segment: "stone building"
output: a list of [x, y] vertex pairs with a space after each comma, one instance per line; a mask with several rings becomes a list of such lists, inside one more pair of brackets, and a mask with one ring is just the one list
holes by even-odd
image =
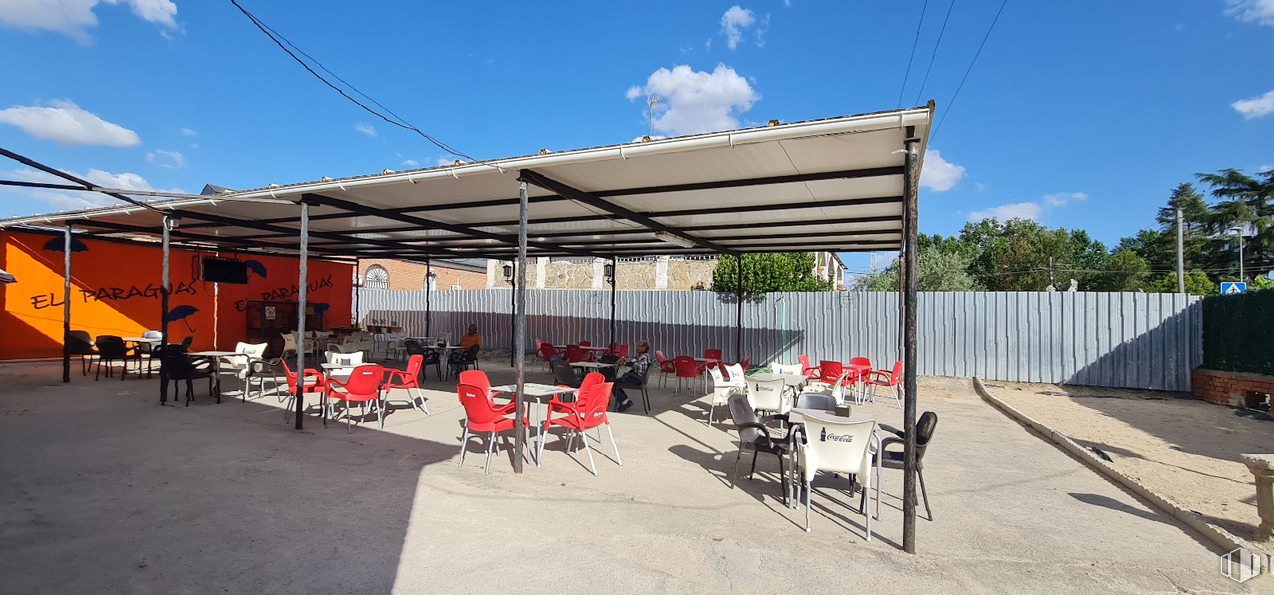
[[[616, 280], [618, 290], [707, 290], [711, 288], [713, 273], [718, 261], [716, 255], [697, 255], [693, 256], [657, 256], [619, 259]], [[527, 276], [528, 288], [570, 289], [609, 289], [604, 272], [610, 260], [598, 258], [539, 258], [531, 259]], [[815, 274], [824, 279], [836, 279], [836, 289], [843, 289], [845, 265], [834, 252], [819, 252], [815, 254], [816, 262]], [[508, 261], [488, 260], [487, 266], [486, 288], [501, 288], [511, 286], [503, 273]]]

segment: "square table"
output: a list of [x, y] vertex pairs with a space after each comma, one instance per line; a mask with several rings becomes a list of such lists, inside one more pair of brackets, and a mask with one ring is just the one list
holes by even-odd
[[611, 368], [616, 367], [616, 364], [591, 361], [582, 361], [580, 362], [570, 362], [569, 365], [573, 367], [590, 368], [596, 369], [605, 368]]
[[[145, 343], [152, 347], [161, 343], [161, 339], [156, 339], [141, 337], [121, 337], [122, 341], [138, 345], [142, 343]], [[141, 370], [141, 356], [142, 352], [140, 350], [135, 353], [137, 357], [138, 365], [138, 373], [140, 376]], [[152, 378], [151, 367], [148, 362], [147, 371], [147, 379]], [[149, 355], [152, 351], [145, 352]]]
[[216, 403], [221, 403], [221, 372], [220, 368], [221, 358], [234, 357], [249, 357], [249, 354], [233, 351], [222, 351], [210, 350], [208, 351], [189, 352], [185, 355], [189, 357], [205, 359], [211, 359], [213, 364], [214, 384], [214, 392]]
[[[524, 383], [523, 390], [524, 404], [528, 399], [536, 401], [536, 419], [537, 437], [544, 430], [541, 418], [541, 403], [546, 402], [556, 395], [574, 392], [578, 390], [577, 388], [564, 387], [535, 383]], [[516, 391], [516, 384], [491, 386], [492, 393], [497, 392], [509, 393], [512, 397]], [[537, 459], [537, 467], [541, 464]]]

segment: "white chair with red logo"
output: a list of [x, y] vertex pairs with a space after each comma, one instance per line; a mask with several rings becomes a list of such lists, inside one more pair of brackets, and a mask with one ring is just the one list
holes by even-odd
[[[811, 515], [810, 502], [816, 476], [822, 470], [831, 481], [846, 482], [844, 478], [837, 477], [833, 474], [853, 475], [864, 491], [859, 512], [866, 517], [865, 526], [867, 541], [871, 540], [871, 514], [867, 498], [873, 484], [872, 464], [874, 456], [880, 449], [880, 439], [874, 432], [876, 425], [874, 420], [856, 421], [831, 415], [805, 414], [803, 435], [795, 440], [800, 444], [797, 450], [801, 481], [804, 491], [804, 503], [806, 510], [806, 530], [811, 532], [810, 519]], [[881, 468], [878, 462], [875, 469], [876, 501], [876, 516], [879, 517]], [[852, 490], [852, 483], [848, 487]]]

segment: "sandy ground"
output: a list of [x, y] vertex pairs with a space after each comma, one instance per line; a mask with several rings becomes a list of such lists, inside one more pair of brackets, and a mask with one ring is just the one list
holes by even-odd
[[[737, 447], [729, 424], [706, 426], [706, 397], [655, 389], [649, 416], [637, 409], [611, 416], [623, 466], [606, 440], [591, 443], [600, 475], [590, 474], [585, 453], [567, 453], [556, 436], [548, 441], [542, 465], [514, 475], [507, 448], [485, 476], [480, 441], [471, 440], [465, 466], [457, 466], [462, 411], [449, 384], [428, 380], [430, 415], [400, 408], [388, 415], [384, 431], [369, 421], [347, 434], [344, 425], [307, 416], [303, 432], [286, 425], [277, 398], [214, 404], [203, 393], [191, 408], [156, 406], [157, 381], [83, 379], [62, 386], [53, 366], [0, 364], [0, 561], [1, 593], [464, 593], [493, 592], [750, 593], [781, 590], [800, 592], [1089, 593], [1270, 592], [1274, 579], [1262, 576], [1241, 586], [1218, 575], [1216, 548], [977, 398], [968, 380], [923, 379], [921, 409], [937, 411], [940, 421], [924, 467], [935, 520], [918, 519], [916, 556], [902, 553], [901, 473], [885, 469], [883, 507], [869, 542], [853, 496], [823, 488], [814, 495], [813, 532], [804, 532], [804, 511], [783, 504], [775, 459], [762, 457], [755, 478], [728, 485]], [[887, 424], [902, 425], [892, 400], [859, 407]], [[508, 382], [512, 371], [496, 363], [483, 364], [495, 383]]]
[[1207, 520], [1246, 540], [1253, 540], [1258, 523], [1253, 476], [1240, 460], [1240, 453], [1274, 453], [1274, 418], [1264, 414], [1211, 404], [1181, 393], [993, 382], [987, 387], [992, 394], [1027, 415], [1076, 440], [1079, 444], [1105, 452], [1119, 470], [1139, 480], [1150, 488], [1205, 516]]

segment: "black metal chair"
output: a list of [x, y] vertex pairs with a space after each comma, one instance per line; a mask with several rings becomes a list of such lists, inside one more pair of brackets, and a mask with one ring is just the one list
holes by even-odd
[[553, 356], [549, 361], [549, 366], [553, 373], [555, 383], [559, 385], [563, 385], [575, 388], [579, 388], [582, 381], [582, 377], [577, 370], [559, 356]]
[[[933, 411], [927, 411], [920, 416], [916, 423], [916, 469], [928, 519], [932, 522], [933, 518], [927, 498], [927, 492], [923, 477], [923, 457], [936, 427], [937, 417]], [[883, 455], [881, 466], [886, 468], [903, 470], [904, 466], [904, 454], [902, 450], [892, 451], [884, 450], [892, 445], [904, 446], [906, 437], [906, 432], [885, 424], [879, 424], [879, 428], [896, 436], [882, 438], [881, 448]]]
[[746, 395], [736, 394], [727, 400], [733, 422], [737, 429], [740, 443], [729, 487], [733, 489], [737, 475], [739, 462], [745, 450], [750, 450], [754, 453], [749, 479], [754, 476], [757, 458], [761, 452], [773, 454], [778, 458], [780, 467], [780, 476], [783, 480], [783, 503], [787, 503], [788, 490], [786, 485], [787, 475], [784, 461], [791, 451], [791, 433], [781, 438], [772, 438], [771, 429], [765, 423], [778, 419], [786, 419], [787, 415], [773, 415], [759, 418], [750, 404]]
[[70, 331], [66, 344], [69, 355], [78, 355], [81, 361], [82, 373], [83, 377], [87, 375], [87, 368], [91, 366], [94, 357], [98, 355], [97, 351], [94, 347], [94, 343], [88, 333], [84, 331]]
[[403, 345], [409, 359], [413, 355], [422, 355], [423, 359], [423, 363], [421, 367], [421, 377], [419, 380], [427, 380], [426, 368], [431, 365], [435, 367], [436, 373], [439, 380], [443, 379], [443, 375], [441, 367], [442, 359], [439, 353], [436, 349], [426, 349], [416, 339], [405, 339]]
[[478, 360], [479, 346], [475, 345], [464, 351], [458, 351], [454, 353], [448, 363], [449, 373], [453, 376], [457, 376], [462, 371], [470, 369], [479, 369]]
[[166, 396], [167, 392], [167, 382], [171, 380], [174, 384], [174, 402], [178, 393], [178, 382], [184, 379], [186, 386], [186, 407], [193, 399], [193, 380], [197, 378], [209, 378], [209, 395], [213, 392], [213, 369], [212, 362], [206, 359], [195, 362], [191, 361], [184, 346], [177, 344], [171, 344], [167, 346], [155, 346], [151, 351], [151, 357], [159, 359], [161, 380], [165, 385], [162, 394]]
[[97, 369], [94, 380], [99, 380], [101, 375], [101, 368], [103, 364], [107, 365], [107, 377], [113, 377], [112, 362], [117, 361], [121, 362], [121, 381], [126, 378], [129, 358], [131, 354], [124, 341], [119, 336], [104, 335], [96, 337], [95, 344], [98, 352]]

